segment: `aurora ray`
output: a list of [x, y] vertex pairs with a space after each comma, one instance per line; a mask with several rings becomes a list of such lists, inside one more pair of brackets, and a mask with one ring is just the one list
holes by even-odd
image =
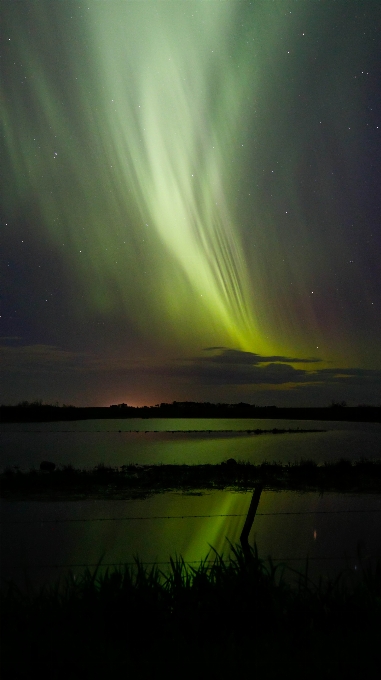
[[[217, 11], [213, 2], [197, 5], [197, 22], [189, 27], [189, 11], [171, 4], [160, 13], [153, 12], [151, 3], [94, 4], [85, 22], [93, 68], [82, 65], [76, 71], [84, 83], [90, 72], [91, 92], [83, 86], [73, 95], [67, 85], [64, 93], [39, 61], [40, 55], [29, 46], [26, 56], [31, 77], [38, 71], [38, 80], [33, 93], [35, 109], [40, 111], [35, 123], [50, 137], [51, 151], [45, 161], [52, 173], [38, 189], [40, 209], [53, 238], [59, 243], [69, 239], [81, 253], [86, 251], [85, 269], [93, 268], [94, 284], [87, 289], [93, 305], [102, 309], [115, 305], [110, 280], [131, 316], [140, 323], [130, 304], [131, 279], [126, 271], [133, 250], [140, 247], [139, 257], [145, 260], [144, 243], [148, 241], [152, 250], [158, 249], [154, 265], [160, 270], [143, 296], [145, 304], [151, 307], [150, 319], [159, 310], [158, 327], [163, 325], [163, 316], [170, 322], [172, 343], [177, 334], [181, 347], [184, 332], [178, 322], [182, 309], [191, 310], [192, 328], [203, 328], [210, 342], [222, 341], [243, 348], [267, 349], [255, 319], [246, 264], [239, 232], [230, 211], [229, 203], [234, 147], [245, 138], [241, 132], [246, 79], [235, 77], [241, 64], [239, 54], [231, 58], [227, 40], [236, 10], [234, 4], [224, 3]], [[15, 166], [26, 165], [31, 185], [36, 179], [36, 166], [30, 138], [27, 145], [11, 136], [8, 142]], [[122, 240], [130, 252], [119, 267], [115, 255]], [[75, 134], [70, 126], [73, 106], [82, 118]], [[46, 24], [44, 7], [34, 7], [40, 25]], [[131, 221], [131, 193], [135, 200], [135, 216]], [[68, 181], [74, 201], [66, 201]], [[59, 185], [64, 176], [63, 193]], [[147, 261], [143, 271], [153, 263]]]
[[[359, 15], [353, 3], [341, 0], [329, 6], [285, 0], [256, 2], [172, 1], [88, 3], [6, 2], [2, 6], [2, 160], [2, 221], [8, 254], [17, 251], [23, 269], [12, 268], [6, 337], [19, 338], [35, 358], [43, 345], [49, 358], [77, 352], [77, 363], [87, 351], [92, 371], [117, 371], [126, 354], [145, 370], [149, 362], [158, 385], [175, 357], [184, 364], [167, 397], [186, 398], [189, 383], [176, 392], [190, 364], [207, 347], [231, 348], [256, 355], [307, 358], [303, 368], [312, 375], [311, 357], [321, 358], [320, 368], [347, 367], [371, 370], [381, 365], [379, 350], [379, 155], [379, 109], [376, 37], [381, 18], [380, 4], [371, 0]], [[263, 371], [278, 391], [291, 391], [297, 383], [297, 366], [294, 379], [280, 383], [275, 370]], [[235, 389], [255, 398], [258, 382], [241, 389], [241, 368]]]
[[[227, 2], [217, 15], [213, 4], [203, 3], [197, 8], [200, 14], [197, 25], [189, 30], [185, 49], [183, 44], [186, 16], [178, 11], [157, 15], [137, 5], [129, 9], [115, 35], [115, 18], [109, 10], [96, 23], [102, 29], [94, 30], [100, 65], [100, 77], [106, 91], [105, 100], [110, 103], [106, 118], [108, 125], [107, 135], [112, 139], [120, 174], [125, 180], [125, 186], [133, 188], [142, 221], [150, 230], [156, 231], [165, 248], [185, 274], [192, 297], [200, 298], [215, 326], [240, 346], [252, 346], [259, 338], [252, 317], [247, 272], [238, 231], [234, 226], [227, 199], [229, 180], [229, 156], [238, 136], [241, 119], [244, 82], [233, 78], [238, 64], [230, 65], [225, 42], [234, 7]], [[161, 291], [167, 301], [166, 309], [178, 319], [178, 292], [166, 287]], [[211, 93], [215, 60], [213, 48], [219, 42], [219, 73]], [[143, 48], [131, 47], [131, 27], [139, 34]], [[205, 45], [201, 55], [199, 48], [200, 38]], [[133, 53], [134, 73], [129, 73]], [[201, 21], [203, 36], [192, 34], [200, 31]]]

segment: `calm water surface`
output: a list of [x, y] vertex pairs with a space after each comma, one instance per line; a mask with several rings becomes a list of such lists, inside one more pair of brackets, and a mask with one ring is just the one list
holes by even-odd
[[[0, 429], [0, 468], [17, 465], [23, 469], [38, 467], [41, 460], [50, 460], [59, 465], [72, 464], [77, 467], [92, 467], [101, 462], [118, 467], [129, 462], [145, 464], [162, 463], [218, 463], [229, 457], [256, 462], [266, 460], [287, 462], [307, 458], [321, 462], [343, 458], [358, 459], [362, 457], [373, 459], [381, 457], [381, 425], [377, 423], [357, 423], [304, 421], [227, 419], [124, 419], [45, 423], [1, 424]], [[258, 435], [247, 434], [247, 430], [264, 429], [321, 429], [327, 432], [274, 435], [270, 434]]]
[[[26, 575], [36, 584], [55, 579], [70, 568], [77, 574], [87, 565], [96, 564], [103, 553], [103, 563], [114, 564], [129, 562], [137, 555], [145, 562], [167, 562], [170, 556], [180, 554], [189, 562], [204, 559], [211, 546], [226, 554], [230, 550], [226, 538], [233, 544], [238, 542], [252, 494], [217, 491], [200, 495], [163, 494], [139, 501], [89, 501], [44, 503], [1, 501], [2, 580], [12, 578], [22, 585]], [[354, 460], [364, 457], [375, 460], [381, 457], [381, 424], [282, 420], [124, 419], [28, 424], [2, 424], [0, 431], [0, 468], [17, 465], [23, 469], [38, 467], [41, 460], [50, 460], [59, 465], [71, 463], [77, 467], [92, 467], [101, 462], [116, 467], [132, 461], [143, 464], [162, 463], [218, 463], [230, 457], [259, 463], [264, 460], [288, 462], [307, 458], [320, 462], [345, 458]], [[381, 496], [325, 494], [265, 491], [262, 495], [249, 541], [258, 545], [260, 555], [265, 558], [270, 555], [298, 569], [302, 568], [308, 553], [312, 576], [336, 573], [344, 567], [358, 568], [357, 550], [360, 543], [365, 555], [381, 556]], [[319, 429], [328, 431], [314, 434], [249, 435], [247, 429], [298, 429]]]
[[[125, 501], [91, 501], [46, 503], [1, 501], [2, 580], [13, 579], [22, 586], [26, 576], [35, 584], [54, 579], [71, 569], [75, 574], [80, 573], [86, 564], [95, 565], [102, 554], [105, 564], [121, 564], [132, 561], [137, 554], [145, 562], [161, 561], [166, 569], [169, 556], [182, 555], [186, 561], [193, 562], [205, 558], [211, 546], [226, 556], [229, 552], [228, 540], [234, 544], [238, 542], [251, 499], [251, 493], [234, 493], [226, 491], [216, 491], [200, 495], [166, 493], [143, 500]], [[260, 556], [265, 558], [269, 555], [297, 569], [304, 569], [306, 554], [310, 555], [310, 576], [334, 574], [345, 567], [359, 569], [358, 550], [359, 544], [365, 557], [381, 557], [381, 495], [349, 495], [263, 491], [249, 539], [250, 544], [257, 543]]]

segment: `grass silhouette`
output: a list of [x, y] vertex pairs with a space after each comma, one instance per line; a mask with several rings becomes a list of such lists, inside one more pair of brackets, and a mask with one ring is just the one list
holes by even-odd
[[123, 673], [126, 677], [147, 678], [167, 673], [186, 678], [199, 677], [226, 678], [241, 673], [268, 678], [291, 675], [297, 678], [355, 677], [356, 672], [371, 678], [380, 661], [379, 640], [381, 629], [381, 564], [371, 567], [363, 565], [358, 572], [347, 570], [335, 579], [312, 582], [308, 576], [308, 567], [301, 573], [259, 558], [256, 546], [245, 554], [239, 546], [232, 547], [232, 558], [224, 559], [214, 551], [198, 567], [187, 565], [181, 557], [171, 559], [168, 571], [160, 570], [157, 565], [145, 566], [136, 558], [135, 565], [104, 570], [87, 570], [77, 578], [71, 573], [64, 580], [37, 590], [21, 590], [10, 582], [1, 594], [3, 651], [2, 678], [29, 678], [36, 669], [40, 678], [90, 678]]

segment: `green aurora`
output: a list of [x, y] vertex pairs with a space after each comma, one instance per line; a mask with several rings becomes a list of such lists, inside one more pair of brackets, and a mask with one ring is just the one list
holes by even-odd
[[381, 358], [379, 345], [380, 309], [379, 161], [374, 148], [379, 137], [380, 87], [376, 71], [377, 29], [381, 24], [380, 3], [274, 1], [249, 2], [193, 0], [83, 2], [5, 2], [2, 11], [2, 114], [4, 174], [2, 182], [2, 220], [9, 279], [3, 346], [7, 376], [7, 400], [29, 398], [103, 404], [121, 401], [137, 404], [187, 398], [300, 404], [327, 403], [335, 397], [379, 402]]

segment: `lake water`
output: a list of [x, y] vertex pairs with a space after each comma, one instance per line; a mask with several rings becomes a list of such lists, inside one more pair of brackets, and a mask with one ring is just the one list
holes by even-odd
[[[55, 578], [70, 568], [76, 573], [97, 562], [103, 553], [105, 565], [131, 562], [137, 554], [145, 562], [168, 562], [169, 557], [179, 553], [189, 562], [203, 560], [211, 544], [218, 552], [229, 552], [228, 541], [238, 543], [252, 494], [217, 491], [198, 495], [197, 491], [192, 495], [180, 493], [162, 494], [143, 500], [57, 502], [53, 503], [1, 501], [2, 580], [11, 578], [22, 585], [26, 574], [35, 585]], [[259, 463], [264, 460], [288, 462], [307, 458], [321, 462], [343, 458], [355, 460], [362, 458], [377, 459], [381, 457], [381, 424], [332, 422], [268, 420], [122, 419], [114, 420], [21, 424], [2, 424], [0, 431], [1, 450], [0, 468], [16, 465], [23, 469], [38, 467], [41, 460], [49, 460], [61, 465], [71, 463], [77, 467], [92, 467], [101, 462], [115, 466], [130, 463], [218, 463], [230, 457]], [[302, 569], [309, 554], [311, 576], [334, 574], [343, 568], [359, 569], [357, 551], [359, 544], [367, 559], [381, 558], [381, 495], [328, 494], [263, 491], [249, 539], [251, 546], [256, 540], [260, 556], [283, 560], [292, 567]], [[251, 435], [246, 430], [298, 429], [321, 429], [327, 432], [272, 435]]]
[[[0, 424], [0, 467], [15, 466], [25, 469], [38, 466], [42, 460], [49, 460], [59, 465], [72, 464], [76, 467], [93, 467], [101, 462], [114, 467], [129, 463], [151, 464], [158, 463], [196, 464], [217, 463], [231, 457], [258, 463], [264, 460], [287, 462], [306, 458], [321, 462], [343, 458], [355, 460], [363, 457], [371, 459], [381, 458], [381, 423], [353, 423], [339, 422], [227, 419], [124, 419], [120, 420], [97, 420], [45, 423]], [[326, 432], [300, 434], [267, 434], [259, 435], [247, 434], [247, 430], [292, 429], [320, 429]]]
[[[122, 564], [131, 562], [137, 554], [146, 563], [158, 561], [165, 571], [170, 556], [182, 555], [187, 562], [196, 562], [205, 558], [211, 546], [227, 556], [229, 552], [228, 540], [233, 544], [237, 544], [253, 494], [215, 491], [201, 495], [169, 493], [154, 496], [145, 500], [118, 501], [38, 502], [1, 502], [2, 581], [11, 578], [23, 586], [26, 575], [35, 585], [54, 580], [70, 568], [76, 575], [84, 570], [84, 565], [95, 565], [102, 555], [104, 564]], [[365, 561], [381, 557], [381, 495], [328, 494], [263, 491], [249, 539], [251, 546], [256, 542], [261, 557], [284, 561], [293, 568], [303, 570], [307, 554], [310, 559], [309, 572], [312, 578], [327, 574], [334, 575], [344, 568], [359, 569], [358, 548], [360, 544]]]

